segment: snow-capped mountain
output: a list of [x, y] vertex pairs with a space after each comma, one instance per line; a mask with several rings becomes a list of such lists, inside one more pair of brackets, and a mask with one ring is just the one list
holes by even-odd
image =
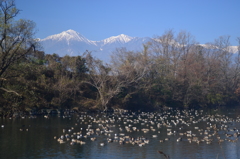
[[229, 51], [233, 53], [237, 53], [238, 51], [238, 46], [229, 46]]
[[[86, 38], [84, 36], [77, 32], [73, 30], [68, 30], [61, 33], [49, 36], [47, 38], [40, 40], [41, 43], [44, 49], [45, 53], [49, 54], [56, 53], [61, 56], [69, 55], [72, 56], [82, 55], [86, 50], [91, 51], [93, 56], [94, 56], [104, 61], [108, 62], [110, 59], [110, 55], [118, 48], [120, 48], [125, 47], [127, 50], [132, 51], [141, 51], [143, 48], [143, 44], [146, 43], [151, 40], [156, 40], [157, 42], [157, 39], [153, 39], [148, 37], [142, 38], [136, 37], [132, 37], [122, 34], [121, 34], [117, 36], [113, 36], [100, 41], [93, 41]], [[238, 46], [229, 46], [227, 49], [229, 52], [236, 53], [238, 50]], [[210, 45], [204, 44], [199, 44], [202, 46], [211, 49]]]
[[103, 40], [99, 41], [92, 41], [84, 37], [84, 36], [77, 32], [73, 30], [68, 30], [61, 33], [49, 36], [47, 38], [40, 40], [41, 43], [44, 49], [45, 53], [49, 54], [56, 53], [60, 55], [61, 56], [67, 55], [74, 56], [80, 55], [86, 51], [86, 50], [91, 51], [93, 55], [103, 60], [104, 60], [108, 61], [110, 58], [110, 54], [118, 48], [125, 47], [129, 50], [140, 51], [142, 48], [142, 44], [150, 40], [152, 38], [142, 38], [132, 37], [122, 34], [121, 34], [117, 36], [113, 36]]
[[49, 36], [47, 38], [40, 40], [45, 52], [46, 53], [50, 54], [52, 53], [56, 53], [60, 55], [61, 56], [67, 55], [67, 54], [72, 56], [77, 55], [83, 51], [83, 52], [87, 50], [97, 49], [96, 43], [93, 41], [89, 40], [79, 33], [73, 30], [69, 30], [62, 32], [62, 33]]
[[115, 42], [120, 43], [126, 43], [132, 40], [133, 39], [135, 39], [131, 37], [123, 34], [121, 34], [117, 36], [113, 36], [109, 38], [105, 39], [99, 42], [103, 43], [104, 46], [106, 44], [117, 43]]
[[43, 39], [43, 41], [48, 40], [53, 40], [62, 41], [62, 40], [70, 42], [68, 41], [81, 41], [91, 44], [93, 44], [93, 42], [89, 40], [80, 34], [73, 30], [68, 30], [63, 32], [62, 33], [49, 36], [47, 38]]

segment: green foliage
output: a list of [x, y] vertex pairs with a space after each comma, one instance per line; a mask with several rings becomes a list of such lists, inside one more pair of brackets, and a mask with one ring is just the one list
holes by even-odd
[[216, 93], [218, 94], [209, 94], [208, 93], [207, 98], [210, 104], [217, 105], [223, 105], [224, 103], [224, 95], [222, 94]]

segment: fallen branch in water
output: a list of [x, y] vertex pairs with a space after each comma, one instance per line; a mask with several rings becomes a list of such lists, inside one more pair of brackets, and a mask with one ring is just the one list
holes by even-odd
[[164, 155], [165, 159], [170, 159], [170, 157], [161, 151], [159, 151], [157, 152], [163, 155]]

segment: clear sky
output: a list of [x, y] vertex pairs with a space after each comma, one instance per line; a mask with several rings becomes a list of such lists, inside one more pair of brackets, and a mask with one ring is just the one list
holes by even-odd
[[231, 45], [237, 45], [235, 38], [240, 37], [240, 0], [16, 0], [16, 7], [22, 10], [18, 18], [22, 18], [32, 20], [36, 23], [38, 31], [36, 35], [37, 38], [44, 38], [50, 35], [56, 34], [69, 29], [72, 29], [80, 33], [87, 38], [91, 40], [102, 40], [111, 36], [115, 36], [121, 34], [125, 34], [134, 37], [152, 37], [156, 35], [162, 35], [167, 30], [172, 29], [177, 33], [182, 30], [190, 32], [199, 43], [213, 42], [218, 36], [231, 35]]

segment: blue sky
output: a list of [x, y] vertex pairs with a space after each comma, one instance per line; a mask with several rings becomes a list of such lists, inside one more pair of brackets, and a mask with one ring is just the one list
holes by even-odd
[[203, 43], [212, 42], [220, 36], [231, 35], [231, 45], [237, 45], [235, 38], [240, 37], [240, 8], [240, 0], [16, 0], [16, 4], [17, 8], [22, 10], [18, 17], [21, 18], [32, 20], [36, 23], [38, 31], [36, 35], [37, 38], [44, 38], [50, 35], [59, 33], [68, 29], [72, 29], [80, 33], [90, 40], [100, 40], [121, 34], [125, 34], [134, 37], [152, 37], [157, 35], [161, 35], [167, 30], [172, 29], [177, 33], [183, 30], [191, 33], [199, 43]]

